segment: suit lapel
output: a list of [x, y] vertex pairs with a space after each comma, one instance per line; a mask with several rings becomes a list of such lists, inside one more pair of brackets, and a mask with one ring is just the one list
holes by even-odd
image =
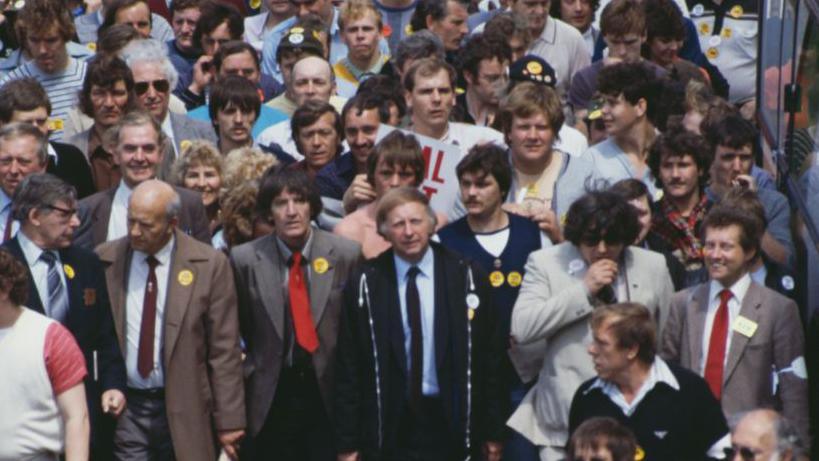
[[325, 241], [325, 237], [320, 230], [313, 229], [313, 240], [311, 244], [310, 252], [311, 258], [315, 261], [320, 258], [325, 258], [328, 263], [326, 272], [322, 273], [313, 270], [312, 261], [308, 261], [308, 269], [310, 272], [310, 285], [309, 290], [311, 311], [316, 329], [320, 323], [326, 308], [327, 302], [333, 283], [336, 262], [334, 258], [334, 248]]
[[706, 315], [708, 310], [709, 302], [708, 296], [709, 292], [709, 283], [704, 283], [697, 286], [691, 295], [691, 301], [685, 307], [687, 310], [687, 318], [691, 320], [687, 329], [689, 337], [690, 365], [693, 369], [697, 370], [703, 353], [702, 346]]
[[433, 251], [434, 261], [434, 328], [436, 368], [439, 376], [442, 376], [442, 370], [446, 370], [445, 363], [450, 337], [447, 333], [449, 329], [450, 314], [449, 309], [456, 309], [462, 305], [456, 301], [451, 303], [448, 298], [448, 288], [455, 285], [446, 280], [448, 275], [458, 273], [456, 268], [448, 267], [448, 262], [441, 256], [439, 252], [430, 247], [430, 251]]
[[[164, 325], [165, 329], [164, 338], [165, 364], [169, 363], [182, 326], [185, 314], [188, 308], [193, 291], [201, 279], [197, 269], [200, 262], [208, 260], [196, 255], [195, 250], [190, 244], [188, 239], [192, 239], [176, 229], [175, 234], [175, 247], [173, 251], [167, 285], [167, 293], [165, 303]], [[183, 283], [180, 274], [184, 271], [189, 271], [192, 276], [192, 283]]]
[[276, 332], [280, 338], [284, 338], [284, 311], [285, 301], [283, 297], [283, 275], [280, 271], [280, 255], [275, 240], [271, 235], [263, 239], [256, 253], [258, 261], [253, 271], [256, 286], [263, 305], [274, 326]]
[[399, 364], [399, 367], [405, 378], [407, 374], [407, 361], [405, 345], [405, 338], [402, 313], [397, 281], [397, 274], [393, 257], [393, 253], [391, 250], [386, 252], [379, 257], [378, 269], [384, 269], [378, 271], [380, 277], [384, 278], [384, 284], [385, 290], [379, 296], [381, 303], [375, 305], [381, 305], [386, 306], [388, 321], [389, 337], [393, 352]]
[[[723, 374], [723, 383], [727, 382], [736, 368], [741, 357], [750, 339], [751, 338], [733, 330], [733, 325], [729, 325], [729, 332], [732, 336], [725, 370]], [[739, 315], [757, 324], [759, 323], [761, 300], [761, 295], [760, 290], [756, 283], [752, 282], [748, 289], [741, 305]]]
[[128, 278], [128, 269], [131, 263], [132, 253], [126, 239], [121, 239], [115, 243], [113, 247], [107, 248], [108, 251], [99, 255], [102, 261], [110, 265], [105, 271], [109, 297], [113, 320], [119, 342], [120, 350], [125, 354], [127, 350], [125, 343], [126, 330], [125, 326], [126, 318], [126, 297]]
[[14, 237], [4, 245], [15, 257], [19, 262], [25, 266], [29, 282], [28, 298], [25, 304], [28, 308], [45, 315], [44, 305], [41, 300], [30, 269], [19, 242], [18, 238]]
[[107, 191], [106, 198], [99, 202], [99, 206], [95, 207], [92, 216], [92, 236], [94, 245], [107, 241], [108, 227], [111, 213], [112, 205], [118, 185]]

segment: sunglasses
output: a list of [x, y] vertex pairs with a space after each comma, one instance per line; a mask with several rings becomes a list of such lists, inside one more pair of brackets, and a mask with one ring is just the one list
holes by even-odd
[[151, 86], [158, 92], [162, 93], [166, 93], [169, 91], [170, 85], [169, 81], [166, 79], [162, 79], [158, 80], [141, 82], [136, 82], [134, 86], [135, 91], [137, 95], [141, 95], [147, 92]]
[[724, 452], [726, 456], [726, 461], [731, 461], [736, 457], [737, 453], [742, 461], [754, 461], [759, 453], [750, 448], [736, 445], [732, 445], [731, 447], [724, 448]]

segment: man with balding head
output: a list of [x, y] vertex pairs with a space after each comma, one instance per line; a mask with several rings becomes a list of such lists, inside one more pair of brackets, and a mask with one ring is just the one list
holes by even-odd
[[808, 459], [805, 448], [801, 442], [793, 425], [776, 411], [768, 409], [757, 409], [749, 412], [740, 417], [731, 434], [731, 448], [726, 450], [726, 461], [731, 461], [751, 459], [762, 461], [792, 461]]
[[[80, 201], [78, 211], [81, 223], [76, 233], [75, 245], [91, 249], [104, 242], [117, 239], [127, 234], [127, 216], [129, 199], [135, 188], [143, 182], [155, 178], [166, 151], [163, 147], [169, 142], [156, 119], [146, 112], [134, 111], [125, 115], [112, 129], [112, 139], [117, 143], [113, 148], [114, 162], [120, 166], [121, 179], [116, 186], [92, 195]], [[175, 188], [182, 204], [177, 223], [181, 231], [203, 242], [210, 243], [210, 235], [207, 218], [199, 194], [182, 188]]]
[[[292, 118], [298, 108], [303, 106], [307, 101], [315, 101], [329, 103], [335, 108], [336, 112], [341, 113], [346, 100], [335, 95], [336, 91], [335, 77], [331, 67], [327, 60], [314, 56], [308, 56], [298, 61], [294, 66], [285, 93], [272, 101], [271, 105], [276, 102], [275, 107], [285, 113]], [[264, 130], [257, 138], [257, 145], [266, 146], [277, 145], [296, 160], [302, 160], [303, 156], [299, 151], [292, 136], [291, 123], [289, 119], [278, 123]]]
[[230, 457], [235, 459], [239, 441], [244, 434], [245, 414], [236, 296], [231, 268], [224, 254], [188, 236], [177, 228], [182, 201], [173, 187], [152, 178], [135, 187], [129, 199], [127, 236], [100, 246], [96, 250], [104, 265], [115, 326], [126, 365], [128, 406], [118, 422], [115, 439], [115, 459], [217, 459], [217, 441]]

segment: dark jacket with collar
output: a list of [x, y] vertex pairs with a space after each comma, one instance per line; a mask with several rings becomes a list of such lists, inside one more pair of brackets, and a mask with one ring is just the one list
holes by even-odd
[[[335, 414], [338, 452], [359, 451], [365, 460], [392, 459], [396, 456], [399, 429], [407, 399], [407, 362], [395, 264], [392, 249], [365, 263], [349, 280], [345, 289], [338, 348]], [[464, 459], [468, 453], [477, 458], [485, 441], [499, 441], [504, 439], [507, 394], [499, 371], [500, 357], [504, 352], [505, 338], [499, 332], [497, 314], [485, 275], [477, 266], [466, 261], [437, 244], [430, 243], [434, 254], [435, 314], [434, 327], [437, 376], [453, 459]], [[479, 297], [480, 305], [471, 315], [465, 298], [471, 291]], [[474, 290], [469, 289], [469, 268], [473, 274]], [[376, 354], [380, 396], [376, 384]]]

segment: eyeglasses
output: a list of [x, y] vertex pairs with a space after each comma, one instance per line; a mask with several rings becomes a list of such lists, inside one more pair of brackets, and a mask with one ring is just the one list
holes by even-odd
[[69, 218], [77, 214], [77, 208], [71, 208], [69, 209], [60, 207], [53, 205], [46, 205], [44, 207], [58, 212], [63, 219]]
[[141, 82], [136, 82], [134, 86], [135, 91], [137, 95], [141, 95], [147, 92], [152, 85], [157, 92], [166, 93], [169, 91], [170, 85], [169, 81], [166, 79], [162, 79], [158, 80]]
[[731, 444], [733, 446], [724, 448], [724, 452], [726, 456], [726, 461], [732, 461], [737, 453], [742, 461], [754, 461], [761, 452], [753, 449], [749, 447], [740, 446]]

